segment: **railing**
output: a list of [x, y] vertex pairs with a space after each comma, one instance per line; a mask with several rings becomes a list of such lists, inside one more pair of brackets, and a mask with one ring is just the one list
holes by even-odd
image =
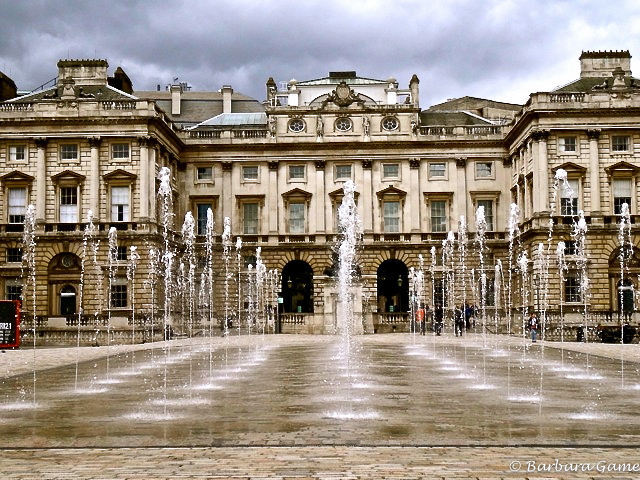
[[109, 101], [104, 101], [100, 102], [103, 109], [108, 110], [132, 110], [136, 109], [136, 101], [115, 101], [111, 100]]
[[427, 136], [452, 137], [477, 136], [485, 136], [483, 137], [496, 136], [501, 137], [505, 131], [505, 126], [501, 125], [474, 125], [470, 126], [421, 126], [419, 130], [420, 135]]
[[268, 134], [268, 130], [231, 130], [233, 138], [239, 138], [243, 139], [248, 138], [266, 138]]
[[34, 103], [0, 103], [0, 112], [17, 112], [34, 111]]
[[566, 93], [558, 93], [549, 95], [549, 101], [553, 103], [563, 103], [580, 102], [584, 101], [585, 93], [579, 92], [570, 92]]
[[302, 325], [306, 324], [306, 317], [314, 314], [306, 313], [284, 313], [280, 315], [280, 320], [281, 324], [285, 324], [289, 325], [291, 324]]
[[214, 130], [206, 130], [204, 131], [189, 131], [189, 138], [213, 139], [219, 139], [221, 138], [221, 134], [222, 132], [218, 130], [212, 131]]
[[398, 324], [409, 323], [410, 313], [406, 312], [401, 312], [395, 313], [386, 312], [374, 314], [377, 318], [378, 321], [373, 323], [386, 324]]

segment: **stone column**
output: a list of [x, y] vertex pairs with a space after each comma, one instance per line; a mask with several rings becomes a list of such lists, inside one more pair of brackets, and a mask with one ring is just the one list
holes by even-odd
[[315, 215], [315, 232], [310, 231], [310, 233], [326, 233], [326, 220], [325, 211], [326, 207], [325, 176], [325, 160], [318, 160], [315, 162], [316, 176], [316, 181], [315, 190], [315, 204], [316, 208]]
[[372, 188], [372, 160], [366, 159], [361, 161], [363, 172], [363, 179], [362, 192], [363, 196], [362, 201], [362, 220], [364, 233], [373, 233], [373, 211]]
[[456, 158], [456, 191], [454, 194], [454, 210], [451, 214], [454, 225], [456, 224], [459, 219], [460, 215], [464, 215], [468, 224], [475, 224], [475, 212], [470, 216], [467, 210], [467, 196], [466, 173], [466, 169], [467, 161], [466, 157]]
[[[140, 205], [138, 214], [138, 218], [142, 221], [147, 221], [149, 216], [149, 198], [150, 194], [149, 189], [149, 150], [148, 145], [149, 141], [149, 137], [139, 137], [138, 142], [140, 150], [140, 170], [139, 191]], [[134, 216], [132, 214], [132, 221]]]
[[407, 205], [408, 207], [405, 212], [409, 220], [406, 224], [409, 226], [411, 233], [420, 233], [420, 221], [422, 217], [421, 213], [420, 190], [420, 159], [409, 159], [410, 172], [408, 197]]
[[533, 209], [533, 214], [538, 215], [549, 212], [549, 183], [548, 179], [549, 171], [548, 163], [547, 142], [549, 132], [544, 130], [534, 132], [532, 136], [534, 140], [533, 161], [534, 159], [533, 191], [538, 193], [534, 196]]
[[156, 165], [158, 162], [158, 158], [159, 154], [155, 143], [150, 142], [148, 152], [148, 183], [147, 190], [148, 188], [149, 211], [148, 210], [149, 217], [149, 221], [157, 221], [157, 214], [156, 203], [157, 199], [156, 190]]
[[590, 195], [591, 206], [590, 211], [590, 216], [598, 216], [602, 215], [601, 208], [601, 196], [599, 176], [599, 161], [598, 142], [600, 131], [598, 130], [588, 130], [587, 134], [589, 139], [589, 178], [591, 190]]
[[88, 140], [90, 147], [90, 165], [89, 188], [89, 207], [92, 212], [94, 222], [99, 222], [101, 217], [100, 204], [100, 160], [99, 156], [100, 152], [100, 146], [102, 142], [101, 137], [89, 137]]
[[225, 217], [229, 217], [231, 221], [231, 232], [242, 233], [243, 229], [237, 225], [233, 216], [233, 211], [235, 204], [232, 192], [232, 169], [233, 163], [230, 161], [222, 161], [222, 168], [223, 177], [222, 182], [222, 211], [223, 223]]
[[37, 162], [36, 185], [36, 223], [41, 224], [46, 222], [46, 192], [47, 180], [46, 148], [48, 143], [48, 138], [36, 138], [35, 143], [37, 147]]
[[278, 235], [278, 177], [279, 161], [270, 161], [268, 164], [269, 174], [267, 207], [269, 235]]

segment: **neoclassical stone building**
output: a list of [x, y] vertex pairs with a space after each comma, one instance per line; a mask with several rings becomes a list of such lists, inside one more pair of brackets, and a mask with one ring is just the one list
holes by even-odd
[[345, 182], [353, 181], [361, 231], [354, 308], [365, 332], [408, 331], [412, 312], [418, 305], [442, 306], [449, 317], [455, 305], [475, 304], [483, 324], [518, 333], [527, 311], [544, 311], [550, 332], [563, 323], [616, 322], [620, 312], [635, 312], [638, 269], [636, 222], [640, 142], [640, 82], [631, 76], [629, 52], [582, 52], [579, 79], [551, 92], [533, 94], [523, 106], [464, 96], [426, 109], [419, 104], [419, 79], [414, 75], [402, 89], [396, 79], [379, 80], [359, 76], [354, 71], [330, 72], [327, 77], [278, 85], [269, 77], [263, 103], [223, 86], [218, 92], [194, 92], [183, 82], [150, 91], [135, 91], [131, 81], [119, 67], [111, 77], [105, 60], [60, 60], [55, 85], [22, 95], [10, 79], [0, 73], [0, 256], [0, 288], [5, 299], [22, 298], [28, 323], [36, 316], [36, 333], [42, 340], [64, 342], [81, 335], [83, 341], [137, 341], [155, 336], [169, 323], [178, 334], [193, 335], [220, 330], [221, 325], [264, 326], [270, 331], [321, 333], [335, 332], [337, 246], [341, 234], [337, 216]]

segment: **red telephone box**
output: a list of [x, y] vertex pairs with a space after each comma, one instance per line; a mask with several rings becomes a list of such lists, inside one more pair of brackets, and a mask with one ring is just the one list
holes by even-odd
[[0, 349], [7, 348], [18, 348], [20, 344], [20, 300], [0, 300]]

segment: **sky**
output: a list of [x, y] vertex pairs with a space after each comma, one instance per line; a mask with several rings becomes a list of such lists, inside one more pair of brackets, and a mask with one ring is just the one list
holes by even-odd
[[523, 105], [533, 92], [549, 91], [579, 78], [581, 51], [630, 50], [634, 72], [634, 55], [640, 56], [640, 3], [636, 0], [573, 0], [303, 0], [291, 1], [251, 0], [0, 0], [0, 71], [12, 78], [21, 91], [31, 90], [56, 77], [58, 59], [98, 58], [108, 60], [110, 75], [120, 65], [132, 81], [134, 90], [155, 90], [158, 83], [163, 88], [177, 78], [195, 90], [218, 91], [224, 84], [261, 101], [265, 100], [266, 82], [270, 76], [278, 83], [294, 78], [300, 81], [324, 77], [331, 71], [355, 70], [359, 76], [385, 80], [392, 77], [405, 89], [414, 73], [420, 80], [420, 104], [423, 109], [451, 98], [470, 96]]

